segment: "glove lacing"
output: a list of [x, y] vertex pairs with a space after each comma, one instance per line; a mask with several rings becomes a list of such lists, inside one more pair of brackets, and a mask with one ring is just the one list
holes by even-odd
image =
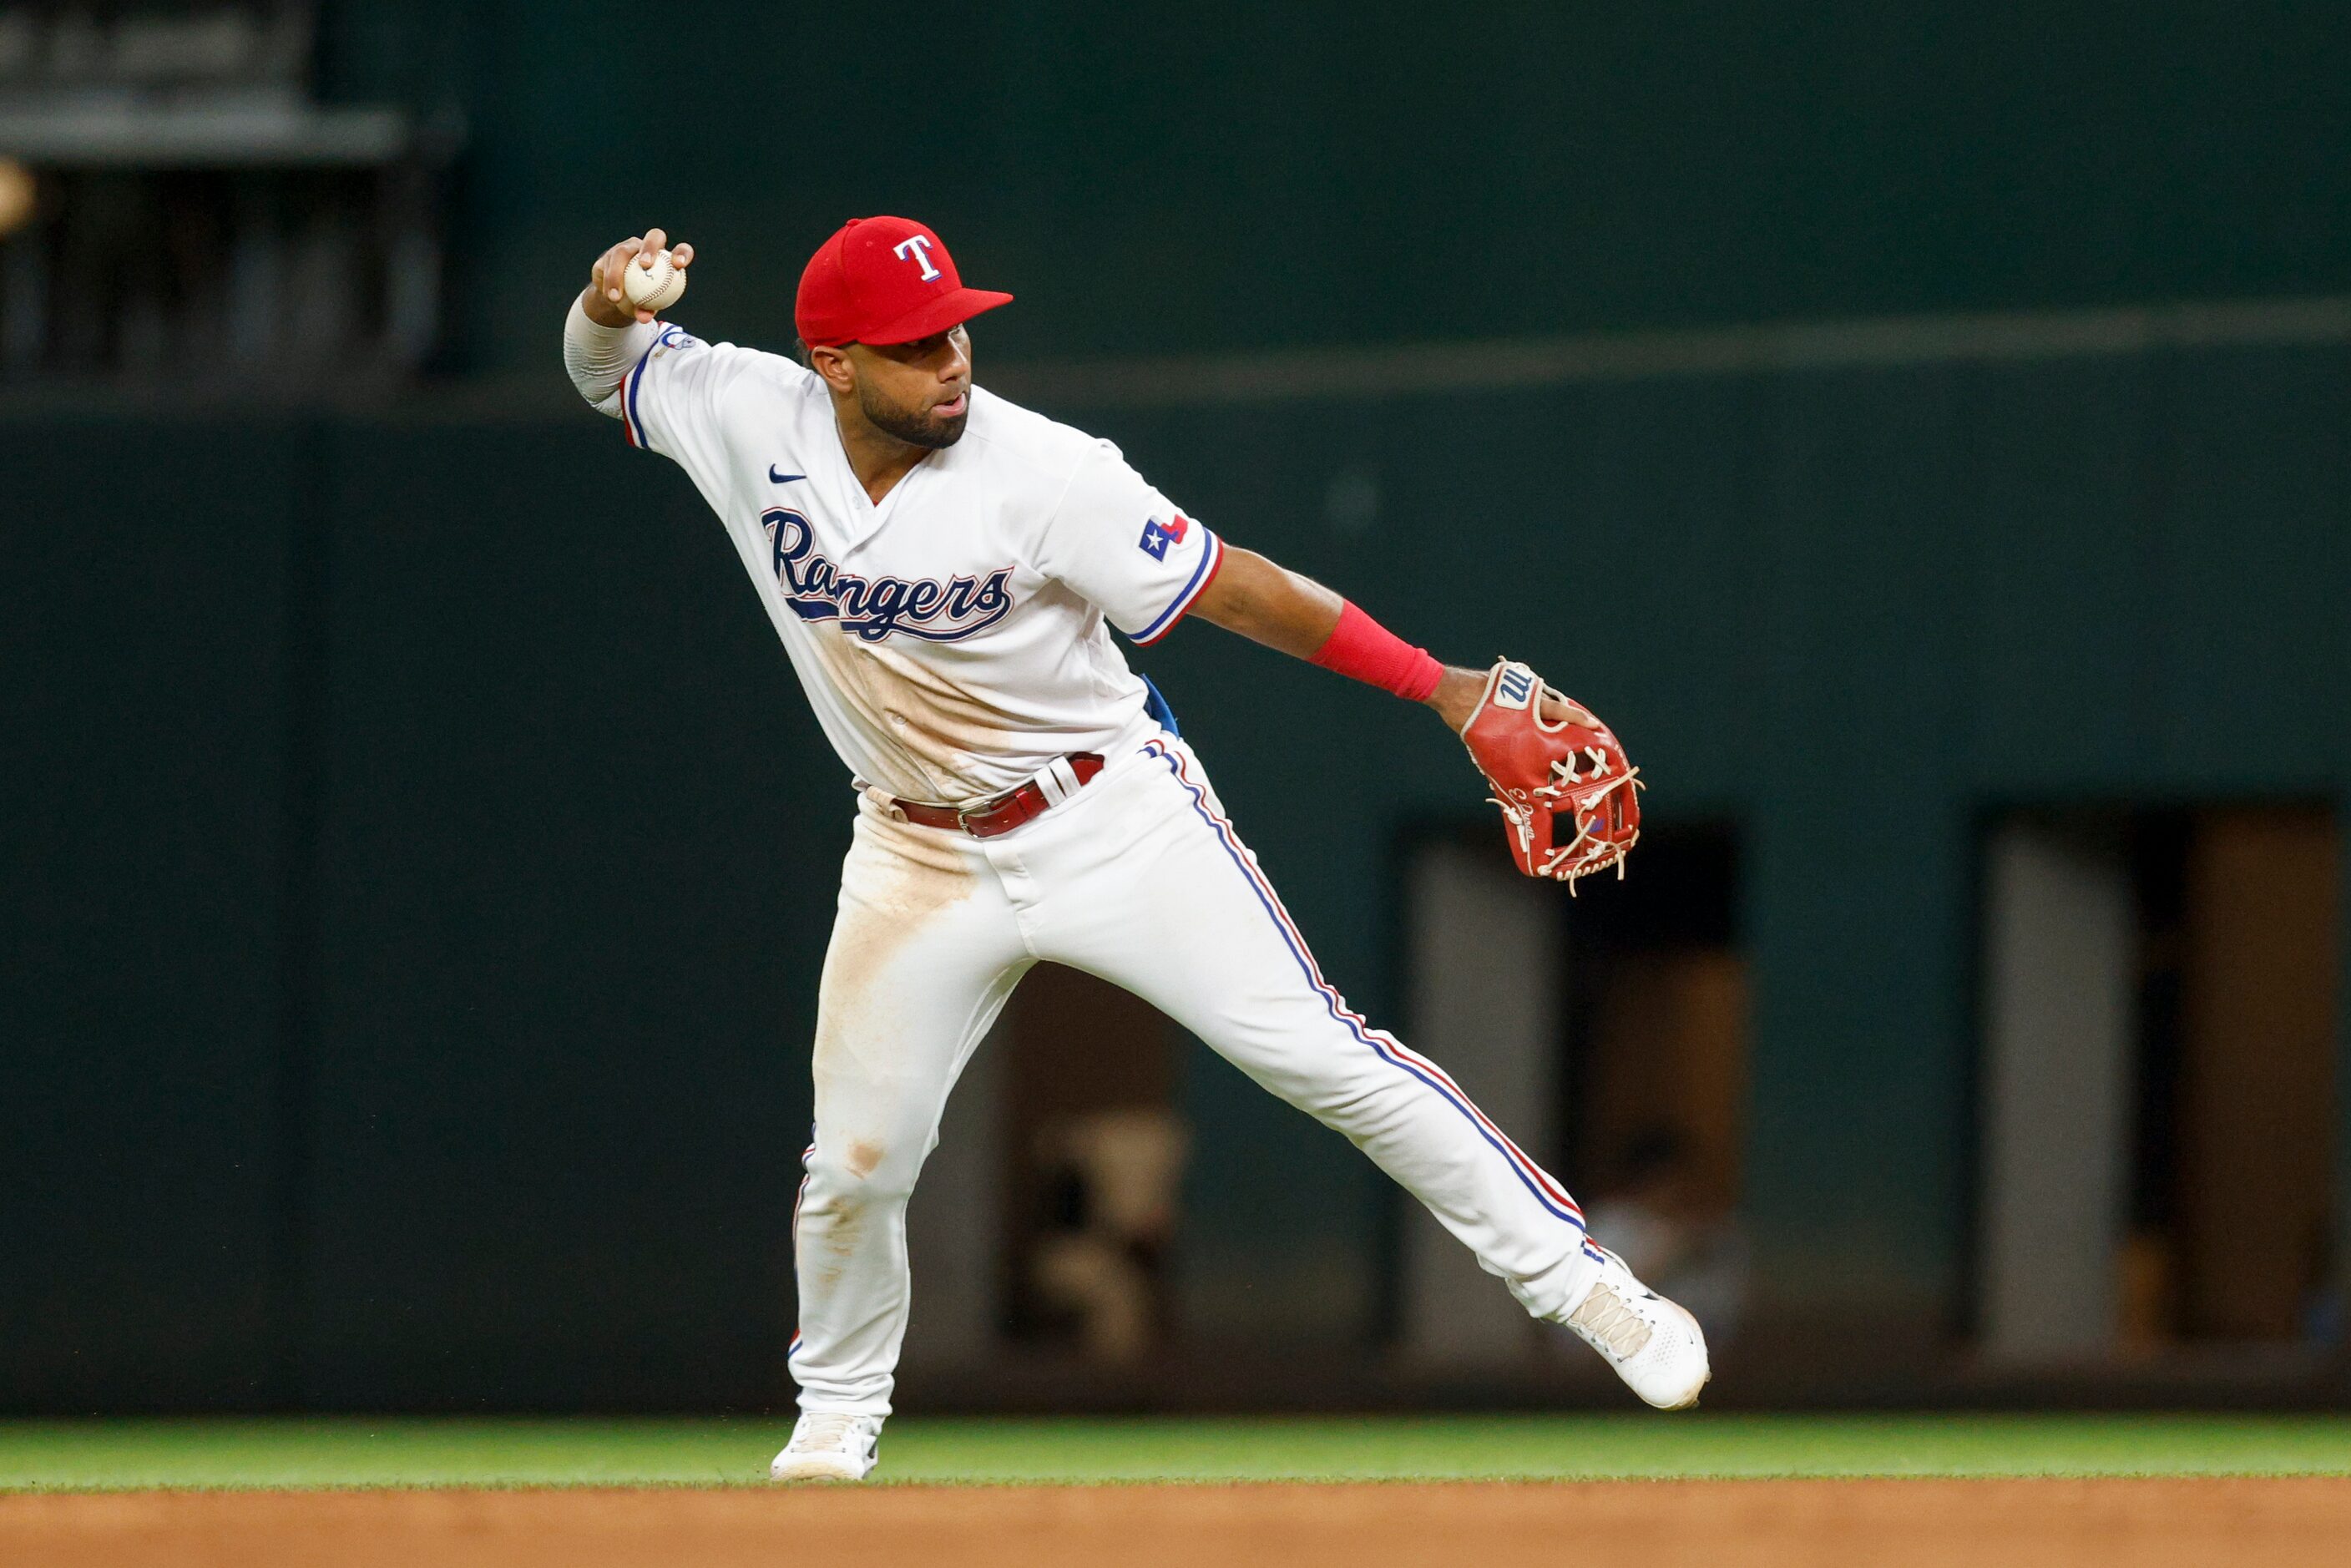
[[[1566, 882], [1573, 897], [1577, 880], [1614, 864], [1620, 882], [1625, 874], [1627, 852], [1638, 842], [1639, 830], [1625, 841], [1603, 844], [1590, 864], [1570, 864], [1594, 835], [1593, 825], [1609, 796], [1623, 788], [1644, 789], [1637, 766], [1628, 766], [1625, 771], [1591, 797], [1584, 806], [1571, 812], [1578, 833], [1566, 846], [1555, 846], [1535, 870], [1539, 875]], [[1507, 799], [1499, 791], [1487, 799], [1500, 809], [1531, 862], [1533, 807]], [[1570, 758], [1556, 758], [1552, 764], [1552, 781], [1530, 792], [1532, 799], [1552, 803], [1563, 801], [1571, 789], [1583, 785]], [[1610, 768], [1605, 751], [1597, 747], [1583, 748], [1597, 772]]]

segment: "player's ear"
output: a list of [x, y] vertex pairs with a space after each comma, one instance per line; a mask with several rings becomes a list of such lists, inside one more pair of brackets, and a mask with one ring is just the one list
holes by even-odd
[[852, 346], [817, 345], [809, 348], [807, 362], [810, 368], [824, 380], [832, 391], [844, 394], [852, 392], [856, 385], [856, 371], [849, 350]]

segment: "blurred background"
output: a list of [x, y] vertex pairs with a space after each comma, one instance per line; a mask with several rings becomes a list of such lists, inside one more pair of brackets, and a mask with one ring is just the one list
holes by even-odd
[[[2332, 1404], [2348, 1395], [2342, 807], [2351, 795], [2351, 12], [2324, 5], [1288, 4], [1231, 11], [1029, 2], [903, 16], [802, 4], [0, 3], [0, 1411], [762, 1409], [789, 1400], [789, 1207], [809, 1114], [806, 1041], [852, 800], [722, 534], [684, 477], [580, 406], [559, 364], [559, 320], [600, 248], [656, 223], [699, 252], [680, 319], [700, 335], [785, 349], [804, 257], [846, 216], [900, 212], [935, 225], [973, 281], [1020, 296], [976, 334], [981, 382], [1102, 435], [1223, 535], [1324, 578], [1455, 662], [1525, 658], [1613, 721], [1654, 784], [1630, 879], [1566, 894], [1516, 878], [1464, 758], [1421, 715], [1202, 628], [1134, 657], [1166, 692], [1336, 984], [1441, 1062], [1588, 1202], [1598, 1233], [1707, 1317], [1721, 1347], [1710, 1405]], [[1597, 1358], [1561, 1346], [1356, 1155], [1134, 1000], [1040, 967], [963, 1084], [912, 1216], [918, 1299], [903, 1408], [1184, 1408], [1624, 1405]]]

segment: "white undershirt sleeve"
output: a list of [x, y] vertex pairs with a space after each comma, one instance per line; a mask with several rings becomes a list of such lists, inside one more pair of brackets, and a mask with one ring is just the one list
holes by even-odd
[[565, 325], [563, 349], [565, 367], [580, 395], [599, 412], [615, 419], [622, 413], [619, 388], [628, 373], [644, 355], [660, 329], [659, 323], [634, 323], [623, 328], [605, 328], [588, 318], [580, 298], [575, 296]]

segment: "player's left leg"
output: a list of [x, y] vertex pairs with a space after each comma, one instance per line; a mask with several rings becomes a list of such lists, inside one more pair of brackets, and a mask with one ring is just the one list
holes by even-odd
[[1563, 1186], [1520, 1150], [1441, 1068], [1357, 1016], [1325, 978], [1254, 856], [1232, 828], [1196, 760], [1179, 741], [1153, 741], [1144, 769], [1123, 769], [1095, 786], [1105, 797], [1022, 848], [1042, 894], [1029, 921], [1036, 951], [1122, 984], [1165, 1011], [1266, 1088], [1342, 1133], [1419, 1199], [1535, 1316], [1563, 1322], [1594, 1343], [1644, 1398], [1664, 1406], [1690, 1403], [1708, 1373], [1702, 1336], [1687, 1313], [1644, 1291], [1617, 1259], [1585, 1236], [1582, 1212]]

